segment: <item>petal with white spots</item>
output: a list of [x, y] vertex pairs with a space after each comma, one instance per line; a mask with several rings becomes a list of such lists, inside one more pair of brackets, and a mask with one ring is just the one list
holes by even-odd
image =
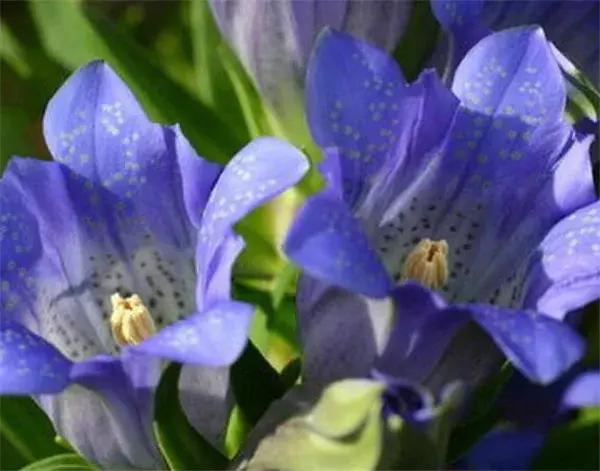
[[323, 148], [335, 147], [339, 149], [345, 196], [350, 205], [354, 205], [360, 197], [366, 181], [379, 169], [383, 160], [393, 150], [400, 112], [399, 100], [404, 92], [405, 80], [397, 64], [387, 53], [345, 34], [326, 29], [320, 36], [308, 66], [306, 88], [306, 102], [309, 125], [315, 142]]
[[79, 69], [66, 81], [49, 102], [44, 118], [44, 137], [55, 160], [62, 163], [71, 170], [67, 184], [80, 195], [73, 203], [81, 217], [85, 217], [98, 222], [89, 236], [100, 240], [117, 232], [127, 246], [139, 242], [148, 233], [175, 246], [184, 247], [191, 244], [189, 220], [194, 221], [202, 211], [220, 167], [203, 161], [193, 151], [177, 127], [166, 127], [150, 122], [134, 96], [118, 75], [104, 61], [94, 61]]
[[308, 170], [309, 162], [303, 153], [285, 141], [271, 137], [261, 137], [253, 141], [241, 150], [227, 165], [214, 186], [203, 215], [200, 230], [196, 259], [198, 275], [198, 292], [207, 289], [215, 262], [214, 257], [225, 237], [236, 223], [254, 209], [272, 199], [298, 182]]
[[231, 364], [238, 358], [246, 345], [248, 332], [254, 309], [251, 305], [234, 301], [222, 301], [202, 312], [193, 314], [182, 320], [164, 328], [148, 339], [135, 347], [134, 351], [158, 356], [180, 362], [205, 366], [223, 366]]
[[497, 346], [501, 349], [509, 361], [531, 381], [536, 383], [549, 384], [575, 364], [583, 355], [585, 351], [585, 345], [583, 340], [576, 331], [566, 324], [534, 311], [514, 310], [504, 309], [489, 305], [480, 304], [457, 306], [459, 310], [464, 309], [479, 326], [488, 333]]
[[284, 247], [285, 252], [289, 258], [302, 267], [305, 272], [318, 279], [370, 297], [385, 297], [392, 286], [392, 281], [371, 246], [358, 221], [352, 214], [344, 202], [323, 192], [310, 198], [300, 212], [288, 234]]
[[59, 393], [71, 383], [70, 375], [73, 364], [66, 358], [53, 346], [21, 325], [16, 323], [3, 321], [0, 325], [0, 394], [26, 395], [49, 394]]
[[592, 301], [600, 298], [600, 202], [596, 201], [566, 217], [553, 227], [540, 245], [530, 264], [525, 304], [560, 320], [569, 312], [583, 306]]

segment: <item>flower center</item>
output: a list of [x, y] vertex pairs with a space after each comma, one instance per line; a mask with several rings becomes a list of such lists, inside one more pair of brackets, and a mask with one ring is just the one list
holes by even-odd
[[111, 296], [112, 312], [110, 319], [111, 328], [114, 338], [118, 345], [122, 346], [131, 345], [136, 345], [153, 335], [156, 331], [155, 324], [148, 310], [137, 294], [126, 298], [121, 297], [120, 293], [116, 293]]
[[402, 268], [402, 279], [409, 279], [417, 281], [430, 288], [438, 289], [444, 286], [448, 277], [448, 265], [447, 261], [448, 245], [445, 240], [436, 241], [426, 238], [421, 240], [412, 250], [407, 257]]

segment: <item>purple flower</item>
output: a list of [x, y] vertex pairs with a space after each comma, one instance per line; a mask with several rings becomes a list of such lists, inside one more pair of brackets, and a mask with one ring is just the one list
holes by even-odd
[[2, 261], [1, 265], [0, 394], [35, 394], [60, 433], [87, 457], [108, 468], [163, 467], [152, 434], [153, 391], [160, 376], [163, 358], [185, 363], [180, 380], [182, 404], [193, 424], [215, 444], [220, 432], [214, 427], [227, 416], [227, 366], [237, 359], [245, 345], [253, 307], [230, 299], [231, 268], [244, 243], [231, 227], [247, 213], [297, 182], [309, 167], [302, 153], [274, 138], [260, 138], [242, 149], [225, 168], [199, 158], [177, 126], [167, 127], [151, 123], [125, 84], [104, 62], [93, 62], [74, 73], [49, 102], [44, 119], [44, 134], [55, 163], [14, 157], [0, 182]]
[[599, 54], [600, 34], [598, 28], [598, 17], [600, 13], [600, 4], [594, 0], [506, 1], [460, 0], [431, 0], [432, 8], [442, 27], [450, 33], [450, 44], [448, 70], [451, 73], [471, 47], [494, 30], [500, 30], [511, 27], [538, 23], [546, 32], [549, 40], [561, 51], [598, 86]]
[[212, 10], [222, 33], [226, 36], [244, 64], [258, 84], [262, 92], [279, 111], [296, 113], [298, 109], [289, 109], [294, 98], [301, 100], [299, 94], [302, 90], [307, 63], [315, 41], [322, 28], [329, 26], [342, 30], [371, 42], [387, 50], [392, 50], [403, 31], [410, 14], [411, 2], [403, 0], [373, 1], [358, 0], [345, 0], [211, 0]]
[[432, 71], [424, 71], [415, 83], [407, 84], [395, 62], [385, 52], [332, 30], [322, 35], [307, 71], [307, 113], [313, 137], [326, 153], [323, 169], [329, 188], [308, 200], [287, 236], [286, 252], [305, 272], [298, 285], [299, 323], [307, 380], [322, 384], [344, 377], [366, 376], [375, 368], [379, 374], [416, 383], [435, 391], [458, 379], [474, 385], [505, 358], [533, 382], [550, 383], [583, 355], [583, 340], [561, 319], [568, 312], [600, 296], [600, 206], [594, 194], [588, 149], [592, 139], [577, 134], [563, 119], [565, 88], [559, 68], [541, 28], [510, 29], [487, 37], [468, 53], [458, 68], [450, 91]]

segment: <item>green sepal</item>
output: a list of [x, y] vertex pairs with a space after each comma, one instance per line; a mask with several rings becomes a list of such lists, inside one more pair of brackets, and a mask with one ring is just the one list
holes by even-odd
[[[312, 410], [286, 420], [273, 433], [262, 440], [251, 458], [243, 462], [242, 469], [254, 470], [273, 469], [297, 470], [312, 469], [345, 470], [349, 468], [360, 470], [375, 469], [381, 453], [383, 430], [381, 414], [381, 393], [384, 386], [374, 381], [358, 379], [341, 381], [330, 386], [326, 389]], [[280, 413], [283, 418], [294, 409], [294, 404], [285, 406], [274, 404], [282, 409]], [[271, 427], [277, 422], [276, 418], [268, 417]], [[299, 412], [304, 408], [299, 400], [296, 408]]]

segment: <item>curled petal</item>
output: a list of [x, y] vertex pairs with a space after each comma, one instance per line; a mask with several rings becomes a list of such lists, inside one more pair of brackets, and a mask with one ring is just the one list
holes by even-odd
[[297, 217], [288, 235], [285, 245], [285, 251], [289, 258], [302, 267], [308, 274], [321, 280], [367, 296], [380, 298], [387, 295], [392, 286], [392, 282], [385, 269], [378, 259], [361, 227], [359, 222], [352, 214], [344, 202], [330, 195], [323, 193], [309, 199]]
[[527, 290], [525, 298], [525, 305], [532, 306], [544, 313], [556, 318], [561, 319], [569, 312], [582, 306], [600, 297], [600, 202], [596, 201], [565, 218], [552, 229], [541, 243], [531, 263]]

